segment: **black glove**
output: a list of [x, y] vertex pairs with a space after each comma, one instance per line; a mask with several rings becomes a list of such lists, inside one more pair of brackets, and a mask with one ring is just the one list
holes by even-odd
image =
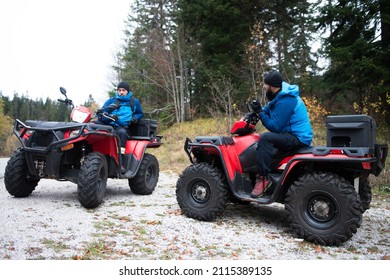
[[104, 111], [103, 110], [102, 108], [98, 109], [97, 109], [96, 113], [99, 114], [100, 114]]
[[135, 124], [139, 121], [134, 117], [132, 117], [132, 119], [130, 121], [130, 125]]
[[262, 111], [262, 107], [259, 101], [260, 100], [253, 100], [251, 103], [251, 107], [254, 113], [255, 112], [257, 114], [258, 114]]
[[253, 112], [251, 113], [247, 113], [245, 117], [245, 122], [246, 120], [248, 124], [250, 123], [255, 124], [259, 121], [259, 117], [257, 113]]

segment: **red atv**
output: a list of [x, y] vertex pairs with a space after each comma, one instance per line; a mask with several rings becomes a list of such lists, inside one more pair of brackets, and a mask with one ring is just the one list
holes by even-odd
[[341, 244], [351, 238], [361, 224], [363, 212], [369, 208], [371, 200], [371, 189], [368, 179], [370, 174], [379, 175], [384, 167], [388, 151], [388, 146], [375, 144], [375, 121], [367, 115], [327, 116], [327, 146], [307, 147], [287, 153], [276, 152], [273, 157], [272, 171], [269, 176], [270, 182], [263, 196], [258, 198], [252, 198], [250, 194], [254, 186], [257, 171], [256, 162], [256, 148], [260, 135], [254, 131], [258, 119], [256, 115], [249, 113], [246, 117], [234, 124], [231, 130], [231, 136], [199, 136], [193, 141], [187, 138], [185, 142], [185, 150], [192, 164], [185, 169], [177, 181], [176, 192], [178, 204], [186, 216], [203, 221], [210, 221], [223, 212], [229, 200], [232, 202], [246, 204], [252, 202], [266, 205], [275, 202], [284, 204], [288, 214], [290, 225], [298, 237], [319, 244], [332, 246]]
[[[106, 190], [107, 178], [128, 179], [128, 183], [133, 193], [147, 196], [153, 192], [157, 184], [159, 176], [159, 165], [155, 155], [145, 153], [146, 148], [157, 148], [162, 145], [161, 136], [156, 135], [157, 127], [157, 121], [149, 119], [141, 119], [137, 125], [133, 127], [126, 145], [125, 155], [122, 160], [118, 136], [116, 134], [114, 128], [108, 125], [96, 124], [91, 121], [91, 111], [85, 107], [81, 106], [74, 108], [72, 100], [68, 99], [64, 88], [60, 88], [61, 93], [65, 96], [65, 100], [59, 100], [72, 108], [71, 119], [75, 122], [55, 122], [28, 120], [24, 123], [17, 118], [13, 131], [23, 146], [16, 150], [7, 163], [4, 176], [5, 187], [10, 194], [16, 197], [25, 197], [31, 194], [41, 179], [67, 180], [77, 184], [78, 198], [83, 207], [94, 208], [101, 204]], [[106, 118], [116, 119], [99, 109], [96, 114], [106, 114]], [[122, 165], [126, 171], [121, 170]]]

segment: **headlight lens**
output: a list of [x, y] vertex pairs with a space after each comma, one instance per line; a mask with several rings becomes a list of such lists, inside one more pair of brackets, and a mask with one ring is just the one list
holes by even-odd
[[70, 138], [75, 137], [80, 133], [80, 130], [78, 129], [76, 130], [74, 130], [70, 132], [69, 136]]

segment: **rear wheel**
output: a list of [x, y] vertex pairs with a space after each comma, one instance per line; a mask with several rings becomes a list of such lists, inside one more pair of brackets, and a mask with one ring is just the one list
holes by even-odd
[[333, 173], [311, 173], [303, 176], [292, 185], [287, 193], [285, 204], [289, 217], [290, 224], [292, 228], [298, 236], [314, 243], [323, 245], [336, 246], [350, 239], [360, 226], [362, 219], [362, 209], [360, 200], [358, 195], [351, 184], [343, 178]]
[[359, 194], [362, 205], [363, 211], [369, 210], [371, 202], [372, 198], [372, 189], [368, 180], [368, 178], [363, 178], [365, 179], [361, 179], [359, 185]]
[[129, 186], [133, 193], [140, 195], [147, 195], [151, 194], [154, 190], [157, 184], [159, 176], [159, 164], [157, 158], [153, 155], [146, 153], [141, 163], [139, 170], [134, 178], [128, 180]]
[[206, 163], [201, 163], [187, 167], [177, 181], [176, 190], [176, 195], [178, 203], [185, 215], [191, 218], [206, 221], [212, 220], [223, 212], [229, 200], [229, 195], [224, 176], [220, 170]]
[[103, 200], [106, 189], [108, 172], [107, 163], [106, 158], [100, 153], [89, 153], [85, 158], [81, 166], [79, 175], [77, 192], [78, 190], [78, 198], [82, 206], [86, 208], [95, 208], [101, 204]]
[[19, 148], [14, 153], [9, 160], [6, 166], [4, 176], [4, 180], [5, 186], [7, 190], [12, 196], [19, 197], [26, 197], [30, 195], [34, 191], [40, 180], [40, 178], [36, 177], [31, 177], [28, 173], [27, 165], [25, 157], [25, 153], [23, 149]]

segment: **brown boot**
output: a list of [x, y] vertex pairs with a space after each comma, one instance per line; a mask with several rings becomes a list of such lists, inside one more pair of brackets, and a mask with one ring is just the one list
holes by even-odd
[[251, 193], [251, 197], [256, 198], [262, 196], [267, 185], [268, 185], [268, 181], [265, 177], [261, 176], [257, 176], [255, 186], [252, 191]]

